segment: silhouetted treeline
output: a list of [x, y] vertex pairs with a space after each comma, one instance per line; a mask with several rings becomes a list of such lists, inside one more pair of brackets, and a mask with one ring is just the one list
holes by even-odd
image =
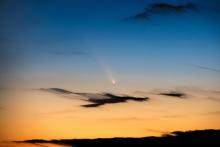
[[202, 146], [220, 146], [220, 130], [195, 130], [197, 131], [192, 131], [182, 132], [178, 131], [163, 135], [162, 137], [153, 137], [133, 138], [116, 138], [102, 139], [104, 138], [96, 139], [71, 139], [51, 140], [29, 140], [23, 142], [34, 143], [50, 143], [63, 144], [70, 145], [74, 147], [127, 147], [140, 147], [169, 146], [188, 146], [188, 145], [197, 147]]

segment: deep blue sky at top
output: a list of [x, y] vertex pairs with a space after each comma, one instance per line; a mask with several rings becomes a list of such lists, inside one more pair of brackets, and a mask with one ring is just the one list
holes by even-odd
[[[56, 74], [53, 79], [68, 80], [72, 76], [76, 78], [83, 78], [88, 81], [104, 77], [101, 65], [104, 64], [115, 74], [119, 82], [122, 79], [131, 81], [149, 79], [150, 83], [153, 81], [158, 84], [165, 79], [174, 85], [203, 85], [207, 84], [218, 88], [219, 76], [219, 72], [212, 71], [208, 69], [220, 69], [219, 59], [220, 53], [220, 45], [219, 41], [220, 33], [220, 13], [219, 2], [215, 0], [162, 0], [158, 1], [148, 0], [84, 0], [62, 1], [55, 0], [17, 1], [0, 1], [0, 16], [1, 20], [0, 24], [1, 50], [4, 60], [1, 76], [9, 75], [14, 77], [18, 73], [27, 79], [38, 79], [45, 83], [44, 77], [49, 77], [47, 82], [52, 81], [51, 75]], [[199, 9], [194, 12], [187, 12], [179, 14], [156, 14], [152, 16], [146, 21], [123, 21], [124, 18], [134, 15], [144, 10], [144, 8], [150, 4], [157, 2], [166, 2], [172, 4], [183, 4], [189, 2], [195, 3]], [[11, 66], [13, 73], [8, 74], [8, 68], [4, 66]], [[208, 67], [203, 69], [197, 66]], [[12, 64], [11, 61], [17, 61]]]

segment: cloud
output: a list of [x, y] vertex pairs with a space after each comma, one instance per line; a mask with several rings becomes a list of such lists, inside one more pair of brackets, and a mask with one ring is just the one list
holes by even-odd
[[74, 95], [78, 95], [83, 97], [86, 99], [80, 99], [82, 100], [90, 102], [90, 104], [80, 105], [83, 107], [87, 108], [94, 107], [98, 107], [103, 105], [110, 104], [124, 103], [128, 101], [134, 101], [143, 102], [148, 100], [150, 98], [146, 97], [138, 97], [130, 96], [124, 95], [126, 96], [120, 96], [109, 93], [100, 93], [102, 94], [96, 93], [81, 93], [69, 91], [64, 89], [57, 88], [41, 89], [43, 88], [39, 89], [42, 90], [55, 93], [64, 95], [64, 96], [73, 94]]
[[73, 92], [63, 89], [57, 88], [52, 88], [46, 89], [42, 88], [39, 90], [43, 90], [53, 92], [60, 94], [72, 94]]
[[161, 95], [173, 97], [184, 98], [182, 97], [186, 96], [186, 94], [182, 92], [174, 91], [171, 91], [167, 92], [162, 92], [158, 94]]
[[217, 69], [209, 67], [198, 65], [191, 65], [191, 66], [205, 70], [213, 71], [214, 72], [218, 72], [219, 74], [220, 70], [220, 69]]
[[185, 92], [181, 92], [176, 90], [168, 91], [157, 89], [154, 90], [150, 92], [140, 91], [135, 91], [134, 94], [143, 96], [148, 94], [153, 95], [160, 95], [172, 97], [183, 98], [185, 98], [187, 94]]
[[153, 4], [152, 4], [149, 10], [150, 11], [154, 13], [155, 11], [155, 13], [160, 12], [162, 13], [167, 12], [173, 12], [177, 13], [184, 12], [188, 10], [196, 10], [197, 8], [197, 6], [195, 4], [191, 3], [184, 4], [180, 5], [177, 5], [165, 3], [155, 3]]
[[181, 13], [189, 11], [193, 11], [197, 10], [197, 6], [196, 5], [192, 3], [188, 3], [179, 5], [166, 3], [154, 3], [147, 7], [142, 11], [134, 15], [124, 19], [127, 20], [149, 20], [150, 17], [154, 14], [164, 14], [177, 13]]
[[146, 9], [142, 12], [140, 12], [132, 16], [128, 17], [124, 19], [125, 21], [136, 20], [141, 20], [146, 21], [144, 20], [149, 20], [150, 16], [149, 18], [149, 13]]
[[104, 93], [106, 94], [102, 94], [105, 98], [103, 99], [99, 99], [89, 98], [88, 101], [93, 103], [94, 104], [81, 105], [84, 107], [97, 107], [102, 105], [109, 104], [121, 103], [129, 101], [129, 100], [142, 102], [147, 100], [150, 99], [146, 97], [142, 98], [138, 97], [126, 96], [119, 96], [108, 93]]

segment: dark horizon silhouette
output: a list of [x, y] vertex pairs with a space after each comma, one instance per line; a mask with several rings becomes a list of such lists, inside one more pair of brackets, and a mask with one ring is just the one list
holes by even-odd
[[151, 146], [185, 146], [189, 145], [198, 146], [219, 146], [220, 144], [220, 129], [216, 130], [212, 129], [206, 129], [208, 130], [204, 130], [184, 131], [186, 132], [180, 131], [176, 131], [166, 134], [165, 134], [160, 137], [151, 136], [138, 138], [130, 138], [132, 137], [124, 138], [119, 137], [113, 138], [108, 138], [86, 139], [70, 139], [50, 140], [36, 139], [30, 140], [20, 141], [16, 141], [14, 142], [21, 143], [34, 143], [32, 144], [41, 143], [50, 143], [62, 145], [69, 145], [75, 147], [108, 147], [119, 146], [123, 147], [132, 146], [142, 147]]

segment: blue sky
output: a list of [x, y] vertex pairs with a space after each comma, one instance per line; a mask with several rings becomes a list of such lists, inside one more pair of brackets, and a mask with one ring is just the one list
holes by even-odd
[[[143, 11], [145, 7], [149, 7], [154, 1], [148, 0], [142, 0], [138, 1], [134, 0], [109, 0], [105, 1], [97, 0], [91, 1], [87, 0], [77, 1], [21, 1], [17, 2], [13, 1], [5, 1], [1, 2], [1, 33], [2, 51], [7, 59], [5, 59], [5, 63], [11, 62], [1, 66], [8, 66], [2, 70], [2, 80], [7, 74], [7, 79], [19, 79], [24, 82], [25, 88], [28, 84], [25, 81], [31, 82], [32, 87], [47, 86], [57, 86], [63, 82], [62, 87], [71, 87], [72, 83], [79, 83], [88, 91], [94, 82], [102, 87], [102, 85], [108, 85], [108, 81], [103, 64], [110, 70], [119, 83], [124, 83], [118, 89], [123, 90], [123, 85], [132, 84], [129, 91], [136, 87], [143, 89], [170, 86], [199, 86], [207, 88], [219, 89], [219, 57], [220, 53], [219, 46], [219, 35], [220, 13], [217, 1], [199, 1], [197, 0], [177, 1], [172, 0], [168, 1], [163, 0], [157, 2], [166, 2], [175, 5], [179, 5], [187, 3], [195, 3], [199, 10], [194, 11], [188, 11], [183, 13], [153, 14], [148, 21], [123, 21], [123, 19]], [[10, 73], [7, 72], [10, 67]]]

